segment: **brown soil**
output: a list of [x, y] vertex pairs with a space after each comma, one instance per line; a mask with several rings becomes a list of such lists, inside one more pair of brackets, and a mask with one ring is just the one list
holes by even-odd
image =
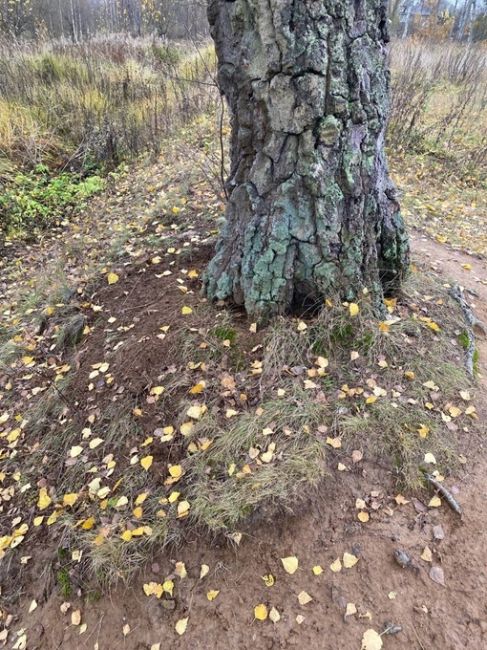
[[[317, 490], [310, 504], [267, 524], [247, 528], [238, 547], [214, 542], [194, 532], [178, 550], [165, 550], [127, 587], [114, 588], [108, 596], [86, 602], [70, 597], [71, 609], [66, 615], [59, 612], [63, 599], [52, 592], [44, 603], [45, 575], [34, 579], [19, 608], [25, 615], [15, 622], [15, 629], [26, 628], [29, 648], [76, 650], [84, 648], [144, 650], [159, 642], [161, 648], [252, 648], [259, 649], [305, 647], [310, 650], [359, 649], [363, 632], [370, 627], [380, 631], [387, 621], [403, 627], [399, 634], [382, 636], [385, 649], [450, 650], [487, 648], [487, 577], [483, 552], [487, 517], [485, 506], [485, 478], [487, 459], [483, 448], [469, 452], [465, 471], [455, 480], [448, 480], [465, 512], [462, 518], [446, 507], [428, 510], [418, 499], [408, 497], [409, 503], [398, 507], [393, 499], [396, 493], [391, 474], [365, 457], [352, 472], [336, 472], [336, 457], [326, 482]], [[487, 281], [486, 262], [449, 249], [430, 240], [414, 236], [414, 253], [447, 280], [453, 279], [471, 290], [476, 314], [487, 323]], [[141, 306], [137, 340], [143, 335], [144, 314], [158, 308], [162, 324], [179, 323], [181, 305], [202, 306], [197, 294], [164, 293], [164, 281], [151, 275], [151, 294], [162, 298], [154, 305]], [[126, 378], [139, 381], [136, 392], [148, 388], [154, 377], [144, 377], [145, 355], [161, 364], [161, 376], [171, 365], [171, 337], [133, 358], [114, 359], [110, 362], [126, 369]], [[174, 571], [174, 562], [184, 562], [189, 576], [178, 582], [174, 611], [165, 609], [162, 601], [146, 597], [141, 586], [152, 580], [159, 582]], [[123, 324], [123, 314], [137, 306], [137, 288], [145, 279], [142, 263], [132, 269], [128, 295], [114, 307], [117, 325]], [[101, 326], [79, 358], [83, 383], [90, 365], [102, 360], [91, 357], [97, 335], [98, 345], [105, 346], [105, 333]], [[357, 522], [355, 500], [368, 498], [386, 506], [374, 512], [366, 526]], [[278, 609], [282, 618], [278, 624], [254, 620], [254, 607], [260, 602]], [[446, 585], [435, 584], [428, 575], [431, 564], [419, 559], [425, 545], [433, 551], [433, 564], [443, 568]], [[352, 552], [360, 558], [356, 566], [333, 574], [328, 566], [345, 552]], [[398, 548], [406, 549], [420, 569], [400, 568], [392, 553]], [[291, 555], [299, 557], [299, 570], [292, 576], [284, 571], [279, 558]], [[83, 635], [70, 622], [70, 612], [79, 608], [87, 627]], [[177, 620], [189, 616], [187, 632], [180, 638], [173, 629]], [[111, 304], [109, 286], [91, 299], [94, 303]], [[314, 599], [308, 605], [299, 605], [297, 596], [303, 589]], [[185, 268], [200, 267], [204, 260], [204, 256], [185, 261]], [[267, 587], [261, 577], [270, 573], [276, 577], [275, 586]], [[344, 618], [347, 603], [354, 603], [359, 613]], [[481, 360], [487, 358], [487, 344], [479, 340]], [[434, 526], [442, 526], [444, 539], [434, 539]], [[34, 613], [26, 613], [33, 597], [40, 603]], [[213, 588], [220, 592], [212, 603], [205, 594]], [[207, 576], [199, 580], [201, 564], [211, 567]], [[315, 564], [324, 567], [321, 576], [312, 575]], [[487, 387], [484, 377], [480, 386]]]

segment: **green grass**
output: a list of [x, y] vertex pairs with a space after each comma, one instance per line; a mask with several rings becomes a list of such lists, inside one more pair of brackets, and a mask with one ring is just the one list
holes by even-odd
[[69, 599], [72, 594], [72, 586], [70, 578], [68, 568], [62, 568], [57, 571], [56, 576], [56, 580], [59, 592], [61, 597], [65, 600]]

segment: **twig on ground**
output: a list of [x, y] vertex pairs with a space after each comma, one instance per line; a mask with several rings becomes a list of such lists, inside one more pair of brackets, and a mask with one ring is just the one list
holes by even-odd
[[428, 482], [441, 494], [448, 504], [457, 514], [462, 515], [462, 508], [458, 503], [449, 490], [440, 483], [432, 476], [429, 474], [425, 473], [425, 477]]
[[418, 643], [419, 643], [421, 650], [426, 650], [425, 647], [421, 641], [416, 629], [413, 624], [412, 628], [415, 635]]
[[474, 328], [479, 328], [485, 335], [487, 332], [487, 328], [474, 314], [467, 302], [464, 296], [463, 289], [458, 285], [454, 285], [449, 292], [452, 297], [458, 302], [462, 310], [466, 323], [466, 330], [468, 341], [466, 352], [465, 364], [468, 372], [472, 378], [474, 375], [474, 357], [476, 348], [475, 343], [475, 339]]

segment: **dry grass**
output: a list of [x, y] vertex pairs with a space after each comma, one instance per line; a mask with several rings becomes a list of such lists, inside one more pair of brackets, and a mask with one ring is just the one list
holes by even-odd
[[[296, 389], [287, 398], [264, 401], [260, 404], [258, 414], [253, 412], [245, 413], [232, 424], [225, 426], [208, 418], [198, 428], [195, 436], [215, 440], [206, 453], [193, 455], [188, 463], [188, 494], [191, 504], [191, 520], [194, 525], [208, 529], [213, 533], [232, 532], [263, 507], [268, 515], [276, 507], [291, 507], [308, 495], [310, 487], [315, 486], [325, 473], [323, 437], [317, 429], [328, 417], [328, 410], [325, 405], [312, 402], [303, 390]], [[257, 457], [257, 466], [251, 461]]]
[[193, 45], [178, 46], [159, 41], [112, 37], [77, 45], [49, 43], [36, 47], [3, 45], [0, 51], [0, 174], [14, 173], [16, 165], [32, 168], [41, 163], [54, 167], [86, 169], [103, 166], [111, 166], [148, 150], [159, 152], [161, 138], [177, 126], [205, 110], [215, 100], [210, 88], [214, 61], [213, 49], [205, 45], [198, 48]]
[[455, 152], [457, 160], [466, 175], [474, 165], [481, 165], [485, 175], [487, 144], [485, 135], [487, 124], [487, 61], [485, 44], [469, 45], [447, 42], [433, 43], [412, 39], [394, 42], [391, 49], [392, 83], [392, 107], [388, 138], [392, 150], [413, 148], [421, 152], [428, 151], [450, 156]]

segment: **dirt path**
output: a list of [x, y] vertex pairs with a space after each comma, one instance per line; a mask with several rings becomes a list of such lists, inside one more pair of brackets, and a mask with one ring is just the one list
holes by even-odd
[[[62, 599], [55, 594], [24, 619], [29, 648], [74, 650], [80, 648], [144, 650], [149, 648], [196, 649], [250, 648], [259, 649], [305, 647], [311, 650], [360, 649], [362, 635], [367, 628], [382, 629], [387, 622], [402, 626], [399, 634], [382, 636], [384, 649], [480, 650], [487, 647], [487, 578], [484, 553], [487, 512], [485, 508], [487, 460], [483, 449], [465, 449], [466, 467], [453, 487], [465, 512], [462, 520], [446, 506], [429, 510], [419, 500], [408, 497], [408, 504], [397, 506], [391, 475], [366, 458], [349, 472], [336, 472], [336, 460], [324, 485], [318, 490], [311, 509], [284, 514], [280, 521], [253, 529], [235, 549], [217, 543], [210, 546], [194, 534], [179, 551], [165, 551], [128, 589], [116, 588], [108, 597], [99, 599], [97, 594], [83, 604], [73, 596], [68, 614], [60, 613]], [[414, 255], [434, 273], [440, 273], [445, 282], [454, 280], [470, 290], [476, 314], [487, 323], [487, 262], [447, 248], [417, 234], [413, 236]], [[165, 609], [162, 602], [144, 595], [143, 584], [153, 580], [160, 583], [174, 568], [175, 562], [184, 562], [188, 576], [178, 583], [175, 611]], [[381, 506], [365, 526], [356, 520], [355, 500], [370, 497]], [[253, 613], [258, 602], [277, 609], [281, 618], [277, 624], [255, 621]], [[428, 575], [430, 563], [418, 559], [427, 546], [432, 552], [432, 564], [444, 569], [445, 586], [434, 583]], [[405, 548], [420, 566], [419, 572], [399, 567], [392, 558], [395, 548]], [[355, 567], [334, 573], [328, 567], [345, 552], [353, 553], [360, 559]], [[41, 576], [21, 608], [26, 612], [33, 597], [41, 604], [46, 576]], [[294, 575], [284, 573], [280, 558], [297, 555], [300, 567]], [[178, 638], [173, 626], [181, 616], [189, 616], [186, 634]], [[70, 612], [79, 608], [85, 629], [70, 624]], [[314, 599], [304, 606], [297, 601], [302, 590]], [[478, 341], [482, 360], [487, 359], [487, 343]], [[267, 587], [261, 576], [273, 574], [276, 584]], [[347, 604], [352, 604], [358, 612], [345, 618]], [[207, 591], [219, 589], [216, 600], [208, 601]], [[205, 578], [199, 579], [202, 564], [208, 565], [209, 571]], [[312, 567], [323, 566], [323, 574], [314, 576]], [[480, 378], [480, 390], [487, 388], [486, 378]]]

